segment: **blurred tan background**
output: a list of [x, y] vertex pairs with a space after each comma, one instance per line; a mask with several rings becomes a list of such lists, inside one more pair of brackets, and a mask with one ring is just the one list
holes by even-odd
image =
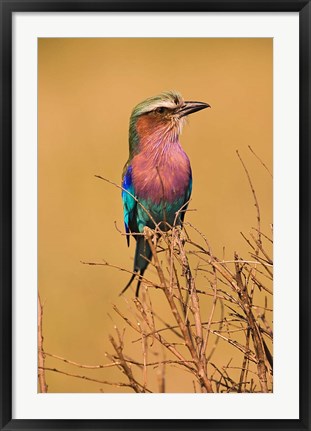
[[[127, 249], [126, 240], [115, 228], [114, 221], [123, 230], [123, 216], [120, 190], [94, 177], [100, 175], [120, 184], [122, 168], [128, 157], [128, 123], [132, 108], [146, 98], [171, 89], [179, 91], [185, 99], [208, 102], [213, 108], [191, 115], [180, 139], [191, 161], [193, 173], [193, 193], [190, 208], [197, 209], [185, 217], [206, 234], [215, 254], [222, 255], [224, 246], [227, 259], [232, 259], [234, 249], [246, 257], [248, 250], [239, 232], [248, 233], [256, 223], [256, 212], [251, 192], [244, 172], [235, 152], [238, 148], [251, 174], [262, 211], [262, 230], [269, 234], [272, 221], [272, 179], [248, 148], [249, 144], [272, 171], [272, 39], [39, 39], [39, 139], [38, 143], [39, 203], [39, 290], [44, 307], [43, 329], [45, 351], [85, 364], [105, 363], [105, 351], [112, 351], [107, 335], [114, 332], [113, 321], [117, 321], [110, 304], [124, 305], [124, 298], [117, 296], [128, 280], [128, 274], [108, 267], [82, 265], [81, 261], [100, 262], [103, 258], [112, 264], [132, 270], [134, 245]], [[46, 377], [50, 392], [120, 392], [123, 388], [109, 387], [47, 371]], [[46, 365], [104, 380], [122, 381], [121, 373], [115, 369], [86, 371], [71, 367], [47, 356]], [[192, 392], [191, 384], [175, 368], [166, 390], [173, 392]], [[220, 343], [215, 361], [229, 362], [230, 354], [227, 343]], [[161, 292], [152, 292], [155, 306], [163, 301]], [[129, 345], [129, 352], [139, 349], [138, 344]], [[125, 294], [129, 298], [134, 296], [133, 289]]]

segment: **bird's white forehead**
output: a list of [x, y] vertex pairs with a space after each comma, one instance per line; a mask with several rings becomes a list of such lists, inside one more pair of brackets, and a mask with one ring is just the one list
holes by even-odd
[[154, 97], [145, 100], [135, 107], [133, 111], [133, 115], [140, 115], [154, 110], [160, 107], [164, 107], [169, 109], [173, 109], [179, 106], [183, 105], [184, 101], [182, 97], [179, 93], [175, 92], [166, 92]]
[[163, 101], [158, 101], [150, 104], [145, 108], [147, 112], [155, 109], [159, 107], [165, 107], [163, 108], [173, 109], [180, 105], [180, 103], [175, 103], [172, 101], [166, 100], [168, 101], [162, 100]]

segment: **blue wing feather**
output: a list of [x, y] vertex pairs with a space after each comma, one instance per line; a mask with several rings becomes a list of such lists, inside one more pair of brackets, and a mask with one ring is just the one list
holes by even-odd
[[[135, 192], [132, 180], [132, 166], [128, 166], [122, 181], [122, 186], [124, 190], [122, 190], [122, 196], [124, 217], [125, 230], [128, 235], [131, 232], [131, 226], [135, 211], [136, 205], [136, 201], [133, 196], [135, 196]], [[130, 236], [127, 235], [127, 244], [129, 245]]]

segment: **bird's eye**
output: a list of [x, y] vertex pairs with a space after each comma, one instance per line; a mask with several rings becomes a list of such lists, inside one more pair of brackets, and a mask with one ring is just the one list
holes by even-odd
[[154, 110], [158, 113], [163, 114], [166, 110], [167, 109], [163, 107], [159, 107]]

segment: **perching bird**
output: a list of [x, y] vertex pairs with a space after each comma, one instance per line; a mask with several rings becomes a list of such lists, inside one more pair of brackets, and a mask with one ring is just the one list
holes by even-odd
[[[143, 275], [152, 256], [152, 252], [148, 243], [142, 235], [135, 235], [135, 233], [142, 233], [145, 226], [155, 229], [154, 221], [163, 230], [168, 230], [170, 226], [182, 224], [192, 188], [192, 176], [190, 162], [180, 143], [179, 138], [186, 116], [197, 111], [210, 107], [207, 103], [190, 101], [184, 101], [179, 93], [171, 91], [147, 99], [136, 106], [132, 112], [129, 129], [129, 158], [123, 170], [122, 183], [122, 194], [125, 229], [127, 234], [132, 234], [136, 241], [136, 247], [133, 274], [121, 294], [129, 287], [136, 275]], [[136, 297], [138, 297], [141, 278], [139, 278], [136, 290]], [[176, 213], [182, 208], [176, 220]], [[127, 235], [127, 241], [129, 246], [129, 235]]]

